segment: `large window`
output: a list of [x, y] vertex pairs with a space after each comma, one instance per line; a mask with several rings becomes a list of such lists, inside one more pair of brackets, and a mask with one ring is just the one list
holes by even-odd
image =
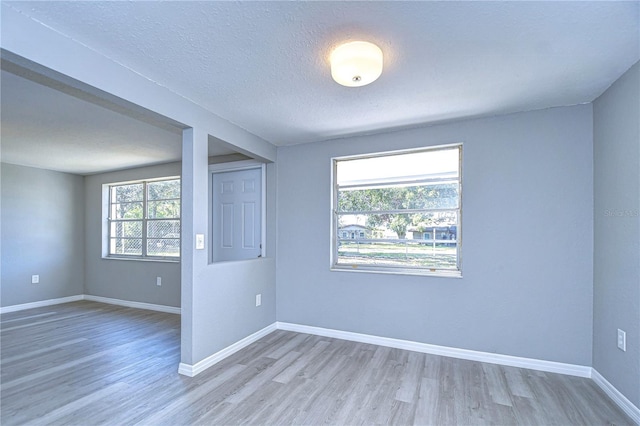
[[166, 178], [159, 180], [140, 181], [109, 185], [108, 220], [108, 255], [112, 257], [121, 257], [169, 259], [177, 259], [180, 255], [180, 178]]
[[365, 156], [333, 158], [332, 255], [332, 269], [370, 271], [393, 273], [424, 274], [461, 276], [461, 167], [462, 145], [450, 145], [415, 151], [377, 154]]

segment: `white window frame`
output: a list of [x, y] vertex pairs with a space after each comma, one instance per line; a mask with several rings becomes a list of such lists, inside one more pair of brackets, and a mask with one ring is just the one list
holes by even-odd
[[[156, 220], [147, 218], [147, 205], [148, 201], [147, 186], [149, 183], [175, 180], [181, 181], [181, 176], [169, 176], [165, 177], [140, 179], [130, 181], [107, 183], [102, 185], [103, 189], [103, 243], [102, 258], [108, 259], [146, 261], [180, 262], [181, 258], [181, 252], [179, 256], [156, 256], [147, 254], [147, 220]], [[134, 184], [143, 184], [143, 218], [137, 221], [142, 221], [142, 242], [141, 255], [115, 254], [110, 253], [111, 233], [111, 225], [112, 221], [121, 221], [116, 219], [111, 219], [111, 191], [113, 187], [124, 186]], [[178, 240], [178, 245], [181, 247], [182, 234]], [[180, 205], [182, 202], [182, 196], [180, 196]], [[177, 219], [181, 222], [181, 215]]]
[[[462, 278], [462, 238], [463, 162], [463, 143], [440, 145], [415, 149], [381, 152], [368, 154], [337, 157], [331, 158], [331, 226], [330, 271], [376, 273], [387, 274], [434, 276], [443, 277]], [[459, 197], [458, 209], [445, 209], [449, 210], [457, 210], [458, 219], [456, 233], [457, 269], [442, 269], [411, 267], [401, 267], [381, 265], [366, 265], [361, 263], [345, 264], [338, 264], [338, 199], [339, 187], [337, 183], [337, 165], [339, 161], [362, 159], [441, 150], [459, 148], [458, 169]]]

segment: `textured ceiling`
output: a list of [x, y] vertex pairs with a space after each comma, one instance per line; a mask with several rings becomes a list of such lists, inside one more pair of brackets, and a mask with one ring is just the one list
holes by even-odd
[[[181, 159], [181, 136], [178, 128], [172, 132], [140, 121], [12, 74], [2, 70], [0, 80], [2, 120], [0, 154], [3, 162], [84, 175], [98, 172], [177, 161]], [[234, 152], [211, 142], [209, 155], [224, 155]]]
[[[436, 122], [591, 102], [640, 57], [640, 2], [561, 2], [210, 2], [119, 2], [5, 2], [13, 8], [82, 43], [276, 145], [304, 143], [359, 133], [371, 133], [390, 128], [417, 126]], [[378, 43], [385, 55], [385, 68], [380, 79], [368, 86], [350, 89], [332, 82], [327, 59], [332, 48], [343, 41], [362, 39]]]
[[3, 162], [80, 174], [130, 167], [140, 164], [151, 164], [177, 160], [181, 158], [181, 135], [169, 132], [60, 92], [2, 70], [1, 79], [2, 122], [1, 135], [2, 139], [1, 152]]

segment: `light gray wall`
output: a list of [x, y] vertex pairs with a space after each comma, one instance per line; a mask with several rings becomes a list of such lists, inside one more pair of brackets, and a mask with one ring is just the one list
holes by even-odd
[[[103, 184], [180, 175], [180, 162], [93, 175], [85, 177], [84, 195], [85, 199], [85, 215], [84, 219], [86, 234], [85, 294], [176, 307], [180, 307], [180, 262], [144, 261], [106, 259], [102, 257], [103, 234], [102, 189]], [[159, 275], [162, 279], [162, 286], [156, 286], [156, 279]]]
[[[275, 308], [275, 258], [268, 258], [211, 264], [198, 275], [194, 293], [193, 316], [193, 363], [196, 363], [271, 324], [276, 321]], [[255, 294], [262, 294], [262, 304], [259, 308], [255, 306]]]
[[[184, 256], [182, 267], [182, 292], [183, 312], [181, 326], [181, 363], [193, 365], [238, 341], [273, 323], [276, 319], [275, 288], [275, 215], [276, 211], [275, 196], [275, 164], [268, 164], [266, 181], [267, 189], [267, 226], [266, 257], [243, 261], [208, 263], [210, 242], [206, 236], [206, 250], [194, 250], [195, 234], [210, 235], [208, 184], [207, 134], [199, 129], [186, 129], [183, 134], [183, 209], [182, 218], [183, 234], [182, 249]], [[262, 306], [255, 307], [255, 294], [262, 294]]]
[[[264, 258], [241, 261], [211, 263], [201, 269], [194, 284], [194, 302], [193, 306], [194, 320], [193, 336], [194, 348], [193, 354], [195, 363], [265, 327], [276, 322], [276, 272], [275, 268], [276, 242], [275, 212], [276, 208], [276, 165], [270, 162], [267, 166], [266, 182], [267, 190], [266, 211], [267, 215], [266, 254]], [[255, 294], [262, 294], [262, 304], [259, 308], [255, 306]]]
[[[592, 327], [593, 181], [592, 106], [583, 105], [460, 122], [404, 131], [278, 148], [277, 320], [460, 348], [591, 366]], [[463, 142], [463, 279], [330, 271], [330, 187], [331, 157], [452, 143]]]
[[[636, 407], [640, 407], [640, 124], [640, 63], [637, 63], [594, 102], [594, 320], [593, 367], [630, 400]], [[623, 352], [617, 348], [617, 328], [627, 332], [627, 351]]]
[[[83, 294], [84, 272], [84, 232], [82, 224], [84, 219], [83, 186], [83, 177], [75, 175], [3, 163], [0, 165], [1, 173], [1, 244], [2, 248], [1, 265], [1, 307]], [[31, 275], [40, 274], [40, 284], [31, 284]]]

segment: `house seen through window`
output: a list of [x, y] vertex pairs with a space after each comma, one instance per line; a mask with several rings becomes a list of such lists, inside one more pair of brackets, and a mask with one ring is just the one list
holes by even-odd
[[337, 158], [333, 160], [333, 213], [332, 270], [357, 270], [419, 274], [435, 274], [459, 276], [461, 269], [461, 157], [462, 145], [451, 145], [408, 152], [375, 154], [364, 156]]
[[180, 253], [180, 178], [166, 178], [164, 179], [140, 181], [109, 185], [108, 220], [108, 255], [112, 257], [155, 258], [179, 259]]

